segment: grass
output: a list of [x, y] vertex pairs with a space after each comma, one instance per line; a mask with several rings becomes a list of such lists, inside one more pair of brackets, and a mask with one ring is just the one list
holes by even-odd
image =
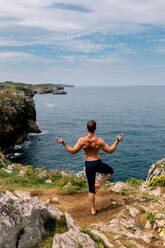
[[90, 230], [91, 229], [86, 228], [82, 228], [84, 229], [81, 229], [81, 232], [89, 235], [91, 238], [92, 239], [96, 242], [99, 248], [108, 248], [108, 247], [104, 242], [103, 240], [93, 234]]
[[143, 194], [143, 198], [147, 201], [149, 201], [158, 202], [159, 200], [159, 198], [153, 195], [148, 194], [150, 193], [144, 192]]
[[47, 230], [48, 234], [43, 241], [39, 244], [33, 247], [34, 248], [52, 248], [53, 239], [56, 233], [62, 234], [63, 233], [67, 232], [69, 230], [67, 226], [65, 217], [62, 217], [59, 221], [58, 219], [52, 220], [52, 219], [48, 221], [45, 225], [45, 229]]
[[156, 214], [152, 212], [146, 212], [146, 215], [145, 216], [147, 220], [150, 220], [148, 221], [152, 224], [154, 224], [155, 220], [155, 218]]
[[126, 182], [132, 186], [137, 187], [141, 185], [144, 181], [145, 180], [135, 178], [131, 178], [127, 180], [128, 181]]
[[142, 206], [138, 205], [136, 207], [140, 212], [141, 213], [145, 213], [146, 212], [144, 208]]
[[[48, 172], [47, 179], [49, 179], [53, 182], [50, 184], [46, 183], [46, 179], [39, 174], [42, 172], [44, 172], [44, 168], [38, 169], [33, 169], [31, 165], [24, 166], [20, 164], [16, 164], [13, 170], [13, 173], [9, 173], [5, 172], [1, 167], [0, 170], [0, 187], [1, 189], [18, 188], [59, 188], [63, 189], [63, 187], [69, 183], [72, 184], [67, 187], [67, 190], [69, 194], [73, 194], [80, 190], [86, 190], [87, 188], [87, 183], [85, 179], [81, 177], [77, 177], [76, 175], [62, 175], [61, 172], [57, 171], [52, 171]], [[24, 170], [24, 176], [20, 176], [19, 173]]]
[[155, 177], [152, 181], [148, 181], [147, 184], [148, 187], [165, 186], [165, 176], [157, 176], [159, 177]]

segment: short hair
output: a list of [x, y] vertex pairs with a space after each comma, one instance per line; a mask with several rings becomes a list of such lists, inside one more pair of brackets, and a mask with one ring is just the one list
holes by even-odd
[[94, 120], [90, 120], [89, 122], [88, 120], [87, 127], [88, 131], [92, 133], [94, 133], [96, 129], [96, 122]]

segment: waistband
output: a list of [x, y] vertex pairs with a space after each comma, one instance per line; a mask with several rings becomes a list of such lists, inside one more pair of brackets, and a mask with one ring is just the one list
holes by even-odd
[[101, 162], [101, 159], [97, 160], [93, 160], [91, 161], [85, 160], [85, 165], [89, 165], [96, 164]]

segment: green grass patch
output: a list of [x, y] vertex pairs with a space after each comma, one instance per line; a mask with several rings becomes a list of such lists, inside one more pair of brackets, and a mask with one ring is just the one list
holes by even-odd
[[147, 182], [147, 186], [149, 187], [164, 186], [165, 186], [165, 176], [159, 176], [157, 177], [156, 177], [152, 180]]
[[5, 172], [4, 170], [0, 170], [0, 178], [5, 178], [12, 177], [12, 174]]
[[152, 224], [154, 224], [155, 220], [155, 218], [156, 214], [152, 212], [146, 212], [146, 215], [145, 216], [147, 220], [150, 220], [148, 221]]
[[53, 181], [51, 182], [56, 182], [57, 181], [63, 177], [61, 173], [59, 172], [55, 172], [53, 173], [49, 176], [50, 181], [51, 180]]
[[141, 184], [145, 181], [141, 179], [131, 178], [127, 180], [127, 183], [131, 185], [132, 186], [137, 187], [141, 185]]
[[143, 198], [147, 201], [149, 201], [158, 202], [159, 200], [159, 198], [153, 195], [148, 194], [150, 193], [144, 192], [143, 194]]
[[146, 211], [142, 206], [136, 205], [138, 206], [134, 206], [141, 212], [139, 213], [145, 213]]
[[58, 219], [52, 220], [52, 219], [47, 221], [47, 223], [45, 225], [45, 229], [47, 230], [48, 234], [43, 240], [41, 243], [33, 247], [34, 248], [52, 248], [53, 239], [56, 233], [60, 233], [60, 234], [64, 233], [68, 231], [68, 227], [67, 226], [65, 217], [62, 217], [59, 221]]
[[76, 176], [77, 175], [71, 175], [70, 182], [74, 185], [76, 185], [80, 187], [80, 188], [86, 186], [86, 180], [84, 178]]

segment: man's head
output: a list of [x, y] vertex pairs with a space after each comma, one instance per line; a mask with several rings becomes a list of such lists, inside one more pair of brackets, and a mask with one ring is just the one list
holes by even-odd
[[92, 133], [94, 133], [96, 129], [96, 122], [94, 120], [90, 120], [89, 122], [88, 120], [87, 126], [87, 130]]

